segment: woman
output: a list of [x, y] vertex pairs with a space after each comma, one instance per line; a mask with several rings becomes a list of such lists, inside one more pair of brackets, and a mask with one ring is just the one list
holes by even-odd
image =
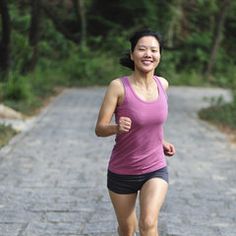
[[[100, 110], [95, 131], [98, 136], [104, 137], [112, 135], [116, 135], [116, 142], [112, 151], [108, 167], [107, 182], [109, 193], [117, 218], [119, 236], [133, 236], [138, 229], [141, 236], [158, 236], [158, 216], [166, 195], [168, 187], [168, 172], [164, 155], [171, 156], [175, 155], [175, 149], [173, 145], [165, 141], [163, 137], [163, 125], [167, 118], [168, 113], [166, 91], [168, 87], [168, 83], [166, 79], [154, 75], [156, 69], [160, 61], [161, 48], [161, 42], [158, 33], [148, 30], [143, 30], [135, 33], [130, 39], [131, 47], [131, 52], [120, 60], [123, 66], [129, 67], [132, 71], [131, 75], [113, 80], [108, 87], [102, 104]], [[140, 212], [139, 223], [135, 211], [135, 204], [139, 192]], [[115, 123], [111, 122], [113, 114], [115, 114]]]

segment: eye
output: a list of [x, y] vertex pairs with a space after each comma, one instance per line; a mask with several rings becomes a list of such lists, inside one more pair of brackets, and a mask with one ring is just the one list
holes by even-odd
[[152, 49], [153, 54], [154, 53], [157, 53], [159, 51], [156, 49]]
[[137, 50], [141, 51], [145, 51], [145, 48], [143, 47], [141, 47]]

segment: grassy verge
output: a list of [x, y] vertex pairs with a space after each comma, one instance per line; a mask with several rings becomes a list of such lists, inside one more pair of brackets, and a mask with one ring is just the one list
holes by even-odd
[[11, 126], [7, 126], [0, 124], [0, 148], [1, 148], [7, 144], [17, 133], [14, 129], [11, 128]]
[[[40, 96], [35, 99], [31, 104], [31, 102], [22, 100], [18, 101], [10, 100], [8, 99], [4, 101], [4, 104], [16, 110], [29, 117], [32, 116], [37, 115], [44, 106], [46, 106], [53, 96], [56, 96], [62, 90], [60, 89], [54, 89], [51, 95], [47, 94], [44, 98]], [[14, 130], [10, 125], [6, 125], [0, 124], [0, 149], [4, 146], [8, 144], [8, 143], [15, 135], [19, 133], [19, 131]]]
[[[25, 116], [28, 117], [36, 115], [41, 109], [43, 107], [48, 104], [48, 103], [52, 97], [57, 95], [63, 88], [66, 84], [67, 81], [65, 75], [56, 70], [46, 71], [38, 70], [33, 73], [26, 76], [22, 76], [18, 74], [11, 74], [7, 81], [0, 83], [0, 102], [9, 107], [21, 113]], [[0, 148], [7, 144], [11, 138], [15, 136], [18, 133], [11, 126], [7, 126], [0, 124]]]
[[216, 126], [230, 137], [231, 141], [236, 142], [236, 96], [234, 96], [234, 99], [232, 103], [225, 103], [220, 99], [217, 100], [213, 102], [213, 103], [210, 107], [206, 108], [200, 110], [198, 114], [200, 118], [209, 122], [215, 125]]

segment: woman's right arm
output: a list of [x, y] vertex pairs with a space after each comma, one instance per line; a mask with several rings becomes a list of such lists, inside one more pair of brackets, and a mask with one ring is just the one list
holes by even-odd
[[120, 81], [121, 80], [117, 79], [112, 81], [108, 87], [103, 100], [99, 113], [95, 130], [96, 135], [98, 136], [105, 137], [116, 134], [120, 131], [119, 130], [118, 124], [111, 123], [112, 118], [120, 97], [124, 93], [123, 90], [123, 86]]

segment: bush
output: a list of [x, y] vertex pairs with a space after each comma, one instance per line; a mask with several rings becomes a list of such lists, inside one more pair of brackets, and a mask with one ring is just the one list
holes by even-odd
[[236, 130], [236, 108], [235, 110], [236, 104], [236, 92], [234, 92], [234, 99], [232, 103], [225, 103], [221, 96], [217, 99], [213, 99], [210, 107], [202, 109], [198, 113], [200, 118], [204, 120], [209, 121], [217, 125], [221, 125], [228, 126]]
[[234, 63], [229, 61], [226, 67], [224, 72], [216, 72], [215, 75], [215, 84], [221, 87], [229, 88], [235, 90], [236, 90], [236, 76], [235, 78], [236, 73], [236, 69]]
[[0, 124], [0, 148], [1, 148], [8, 143], [11, 138], [17, 134], [17, 133], [13, 128], [12, 130], [11, 126], [7, 126]]
[[8, 80], [3, 86], [3, 100], [5, 104], [14, 109], [18, 111], [22, 112], [26, 114], [31, 114], [32, 110], [39, 107], [41, 103], [37, 96], [33, 93], [33, 90], [31, 82], [29, 77], [19, 75], [15, 73], [10, 75]]
[[34, 99], [34, 96], [32, 92], [32, 88], [30, 82], [29, 84], [28, 78], [15, 73], [10, 75], [7, 81], [3, 86], [4, 86], [3, 91], [3, 98], [7, 100], [14, 100], [18, 101], [21, 100], [25, 100], [23, 101]]
[[28, 75], [29, 77], [32, 88], [32, 90], [35, 96], [42, 98], [44, 98], [54, 94], [56, 87], [65, 86], [69, 85], [67, 77], [60, 67], [55, 67], [54, 65], [54, 67], [42, 69], [39, 67], [36, 68], [35, 71]]
[[69, 77], [70, 83], [73, 85], [87, 86], [90, 85], [104, 85], [121, 74], [122, 69], [116, 57], [110, 53], [103, 53], [99, 51], [93, 52], [87, 48], [83, 50], [79, 50], [75, 53], [71, 55], [69, 59], [65, 61], [63, 65], [65, 72]]

